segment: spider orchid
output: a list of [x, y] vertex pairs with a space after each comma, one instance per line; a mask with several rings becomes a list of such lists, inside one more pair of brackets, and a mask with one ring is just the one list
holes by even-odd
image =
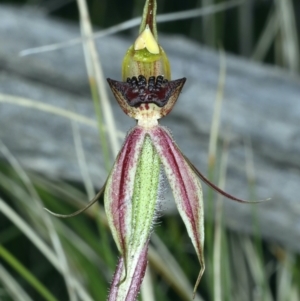
[[53, 214], [60, 217], [69, 217], [79, 214], [88, 208], [104, 194], [105, 209], [112, 234], [121, 255], [113, 279], [108, 301], [135, 301], [143, 279], [147, 264], [147, 253], [149, 241], [156, 213], [161, 171], [162, 166], [170, 184], [178, 210], [196, 251], [201, 268], [194, 289], [194, 295], [205, 269], [203, 250], [204, 242], [204, 221], [202, 189], [199, 178], [218, 192], [233, 200], [241, 202], [249, 202], [237, 198], [228, 194], [217, 187], [201, 174], [191, 162], [182, 153], [174, 141], [169, 131], [165, 127], [158, 125], [158, 120], [170, 113], [176, 102], [186, 80], [185, 78], [171, 80], [169, 61], [164, 51], [157, 41], [156, 20], [156, 0], [146, 0], [143, 16], [140, 29], [140, 34], [133, 45], [129, 48], [124, 58], [122, 70], [123, 81], [108, 79], [110, 87], [118, 103], [127, 115], [137, 120], [137, 124], [128, 134], [105, 184], [93, 200], [84, 208], [70, 215]]

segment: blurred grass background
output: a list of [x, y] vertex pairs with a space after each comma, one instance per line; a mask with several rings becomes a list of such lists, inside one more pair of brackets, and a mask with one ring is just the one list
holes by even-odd
[[[95, 193], [87, 176], [82, 183], [71, 183], [53, 182], [43, 176], [24, 171], [9, 151], [1, 144], [1, 152], [7, 160], [0, 162], [0, 277], [0, 301], [19, 300], [105, 300], [112, 275], [116, 265], [118, 254], [107, 225], [102, 200], [86, 213], [66, 221], [50, 217], [42, 210], [44, 206], [55, 212], [71, 212], [82, 207]], [[229, 231], [222, 227], [222, 200], [210, 191], [205, 197], [205, 205], [217, 201], [216, 212], [211, 207], [211, 215], [216, 215], [216, 223], [206, 222], [206, 240], [205, 253], [207, 268], [195, 300], [230, 300], [295, 301], [300, 300], [300, 256], [287, 251], [283, 248], [261, 240], [258, 228], [255, 236], [251, 237]], [[227, 51], [252, 59], [280, 66], [292, 72], [299, 73], [300, 0], [248, 0], [237, 8], [202, 18], [159, 24], [159, 32], [185, 35], [208, 46], [216, 48], [220, 44]], [[149, 255], [150, 277], [146, 279], [140, 299], [148, 301], [153, 300], [191, 300], [193, 285], [199, 270], [197, 259], [183, 225], [175, 216], [162, 216], [160, 223], [156, 225]], [[93, 25], [105, 28], [140, 15], [145, 1], [94, 0], [87, 1]], [[210, 179], [222, 186], [226, 180], [226, 163], [229, 143], [217, 140], [218, 127], [213, 127], [208, 162]], [[74, 22], [79, 22], [77, 2], [52, 0], [44, 1], [16, 1], [9, 1], [19, 5], [29, 4], [45, 10], [54, 16]], [[181, 11], [215, 3], [211, 0], [195, 1], [174, 1], [158, 0], [158, 13]], [[255, 199], [255, 181], [249, 173], [249, 198]], [[222, 91], [222, 76], [225, 67], [221, 65], [218, 104], [215, 108], [221, 107]], [[96, 86], [91, 86], [92, 94], [98, 111], [99, 90]], [[83, 167], [86, 159], [81, 156], [79, 160]], [[90, 70], [89, 77], [93, 78], [95, 70]], [[213, 121], [219, 121], [217, 110]], [[102, 124], [100, 107], [98, 122]], [[80, 154], [81, 149], [80, 142], [76, 146]], [[257, 209], [253, 206], [253, 219]], [[129, 35], [129, 31], [121, 34]], [[150, 290], [154, 295], [152, 300]]]

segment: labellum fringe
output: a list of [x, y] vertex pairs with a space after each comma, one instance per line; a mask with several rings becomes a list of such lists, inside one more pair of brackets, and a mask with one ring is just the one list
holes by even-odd
[[84, 208], [70, 215], [62, 215], [49, 212], [58, 217], [71, 217], [81, 213], [92, 205], [103, 195], [108, 223], [121, 256], [112, 282], [108, 301], [132, 301], [136, 300], [144, 275], [147, 264], [147, 252], [155, 213], [159, 190], [160, 170], [162, 166], [170, 184], [179, 213], [184, 223], [198, 257], [201, 268], [194, 289], [194, 297], [205, 268], [203, 249], [204, 245], [204, 215], [202, 190], [199, 178], [219, 193], [232, 200], [244, 203], [250, 202], [235, 197], [225, 192], [213, 184], [203, 175], [199, 171], [180, 150], [166, 128], [158, 124], [158, 120], [171, 112], [187, 79], [172, 80], [168, 58], [162, 48], [157, 42], [156, 21], [156, 0], [146, 0], [139, 36], [134, 44], [128, 50], [124, 58], [122, 70], [123, 81], [108, 79], [110, 87], [119, 105], [127, 115], [137, 120], [137, 124], [128, 134], [105, 184], [93, 200]]

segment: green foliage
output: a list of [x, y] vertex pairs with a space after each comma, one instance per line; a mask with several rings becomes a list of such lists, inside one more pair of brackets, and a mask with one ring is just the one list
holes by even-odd
[[[300, 297], [299, 286], [299, 257], [277, 246], [267, 244], [259, 240], [262, 247], [261, 251], [257, 249], [257, 239], [223, 230], [221, 263], [222, 295], [224, 300], [248, 300], [242, 299], [244, 293], [249, 292], [248, 301], [256, 294], [260, 296], [259, 300], [279, 300], [278, 295], [286, 295], [288, 300], [293, 295]], [[97, 208], [74, 218], [63, 220], [51, 217], [56, 233], [60, 239], [67, 259], [72, 272], [72, 277], [77, 278], [93, 300], [105, 300], [110, 280], [118, 258], [118, 253], [107, 227], [101, 204]], [[52, 295], [58, 300], [69, 300], [66, 287], [60, 272], [47, 258], [43, 251], [37, 248], [35, 239], [27, 239], [23, 228], [18, 228], [6, 213], [0, 203], [2, 211], [0, 221], [0, 236], [1, 250], [6, 249], [28, 274], [17, 272], [11, 261], [1, 253], [0, 265], [5, 268], [33, 300], [52, 300], [43, 297], [38, 290], [39, 285], [29, 280], [33, 278]], [[158, 238], [154, 237], [153, 248], [162, 259], [166, 269], [171, 273], [179, 265], [187, 278], [181, 279], [179, 271], [176, 279], [173, 283], [169, 275], [163, 273], [154, 258], [150, 254], [150, 267], [156, 300], [190, 300], [193, 285], [199, 270], [199, 264], [184, 226], [177, 216], [162, 216], [158, 225], [153, 229], [163, 243], [169, 254], [165, 261], [166, 255], [164, 249], [156, 243]], [[50, 249], [53, 249], [42, 218], [38, 217], [33, 199], [26, 191], [17, 174], [7, 165], [2, 163], [1, 168], [8, 175], [6, 181], [1, 180], [2, 201], [14, 209], [18, 218], [23, 219], [26, 224], [33, 229], [36, 238], [42, 239]], [[84, 205], [82, 201], [84, 193], [69, 184], [54, 182], [33, 174], [28, 174], [43, 202], [44, 206], [48, 207], [57, 212], [71, 212]], [[215, 300], [213, 294], [212, 272], [213, 266], [212, 250], [208, 248], [215, 243], [207, 241], [205, 253], [208, 267], [198, 290], [204, 300]], [[7, 288], [7, 283], [0, 277], [0, 290], [5, 296], [4, 301], [19, 300]], [[190, 294], [185, 295], [181, 289], [183, 281], [190, 281]], [[287, 284], [290, 289], [279, 284], [284, 283], [289, 279]], [[11, 191], [7, 190], [7, 183], [11, 183]], [[208, 220], [206, 226], [214, 227]], [[171, 263], [167, 262], [172, 257]]]

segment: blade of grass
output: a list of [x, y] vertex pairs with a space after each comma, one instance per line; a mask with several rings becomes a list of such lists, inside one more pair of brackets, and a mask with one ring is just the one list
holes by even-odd
[[268, 16], [266, 24], [260, 36], [252, 54], [251, 57], [253, 60], [262, 61], [265, 57], [272, 44], [279, 29], [279, 19], [277, 14], [274, 8], [272, 8]]
[[[245, 301], [253, 301], [251, 292], [253, 288], [252, 283], [250, 278], [246, 261], [245, 255], [242, 248], [241, 249], [241, 244], [238, 238], [237, 239], [238, 234], [231, 233], [227, 235], [230, 247], [230, 255], [232, 271], [231, 274], [233, 284], [231, 293], [233, 297], [233, 300], [238, 301], [242, 300]], [[227, 300], [231, 301], [231, 298], [227, 299]]]
[[[58, 260], [57, 256], [52, 250], [37, 234], [27, 222], [22, 218], [13, 210], [0, 198], [0, 211], [28, 238], [40, 251], [49, 261], [53, 266], [53, 267], [61, 273], [63, 273], [62, 267], [59, 260]], [[81, 298], [86, 301], [93, 301], [82, 285], [74, 278], [71, 279], [76, 290]]]
[[[217, 91], [215, 100], [210, 133], [208, 155], [208, 170], [209, 180], [213, 181], [215, 169], [216, 161], [217, 144], [219, 132], [220, 117], [222, 105], [224, 86], [225, 86], [226, 72], [226, 62], [224, 50], [220, 49], [220, 69], [218, 83]], [[208, 254], [213, 254], [213, 223], [211, 222], [206, 224], [206, 242]], [[208, 206], [207, 215], [209, 220], [212, 221], [213, 219], [213, 190], [209, 190], [207, 198], [208, 202]], [[211, 288], [210, 286], [212, 297], [214, 292], [214, 281], [213, 272], [208, 272], [208, 276], [210, 280]], [[208, 261], [213, 267], [213, 258], [210, 256], [208, 256]]]
[[[202, 33], [203, 39], [205, 44], [211, 47], [213, 47], [215, 46], [216, 36], [216, 28], [215, 19], [214, 15], [208, 15], [204, 17], [203, 18], [202, 22], [203, 20]], [[214, 4], [214, 0], [202, 0], [203, 5], [208, 7]]]
[[249, 0], [242, 3], [244, 4], [239, 7], [238, 14], [239, 14], [238, 23], [239, 46], [240, 54], [245, 57], [249, 57], [252, 51], [253, 46], [253, 42], [254, 34], [253, 36], [254, 24], [254, 2], [253, 0]]
[[10, 95], [6, 94], [0, 94], [0, 102], [10, 104], [17, 105], [38, 110], [52, 114], [53, 114], [67, 118], [71, 120], [77, 121], [84, 124], [94, 127], [96, 127], [97, 123], [93, 120], [89, 118], [79, 114], [54, 106], [45, 103], [40, 101], [37, 101], [17, 96]]
[[69, 266], [59, 238], [56, 232], [50, 217], [46, 215], [42, 205], [42, 201], [39, 196], [34, 187], [30, 179], [24, 170], [16, 159], [9, 150], [3, 143], [0, 138], [0, 150], [4, 156], [8, 161], [11, 165], [27, 189], [36, 205], [39, 210], [39, 212], [43, 218], [42, 219], [48, 231], [51, 241], [59, 260], [62, 267], [63, 275], [65, 282], [69, 295], [70, 301], [76, 301], [78, 300], [73, 286], [70, 280], [72, 276]]
[[[190, 301], [193, 289], [192, 285], [188, 281], [182, 269], [164, 243], [160, 240], [158, 236], [153, 233], [151, 239], [155, 247], [155, 249], [150, 246], [149, 249], [149, 259], [151, 264], [174, 289], [183, 300]], [[196, 294], [194, 301], [204, 301], [199, 294]]]
[[[250, 199], [255, 199], [257, 198], [255, 188], [255, 181], [256, 183], [255, 172], [253, 154], [253, 150], [251, 140], [250, 138], [244, 140], [244, 146], [246, 162], [246, 172], [249, 190]], [[260, 261], [262, 262], [266, 261], [264, 259], [262, 241], [260, 227], [259, 223], [258, 212], [259, 208], [253, 204], [252, 206], [253, 226], [253, 230], [255, 242], [256, 251], [260, 258]]]
[[104, 261], [94, 249], [80, 236], [63, 222], [59, 219], [57, 219], [56, 226], [58, 232], [72, 245], [81, 253], [85, 255], [90, 261], [94, 263], [101, 268], [101, 272], [105, 275], [108, 281], [110, 280], [110, 276], [111, 276], [107, 271], [108, 269], [106, 264]]
[[[253, 151], [252, 144], [250, 138], [244, 140], [244, 144], [246, 163], [246, 172], [249, 190], [249, 194], [251, 199], [256, 199], [256, 195], [255, 184], [256, 181], [255, 176], [255, 172], [253, 156]], [[253, 204], [251, 210], [252, 208], [253, 224], [253, 228], [254, 240], [253, 245], [255, 249], [255, 254], [257, 257], [257, 259], [261, 266], [265, 265], [266, 260], [263, 249], [261, 232], [260, 227], [258, 213], [259, 207]], [[264, 274], [264, 278], [261, 278], [261, 282], [258, 288], [262, 295], [262, 298], [265, 298], [265, 294], [268, 298], [269, 294], [271, 299], [272, 297], [268, 281], [268, 274], [266, 268], [262, 268]]]
[[[79, 114], [54, 106], [45, 103], [40, 101], [37, 101], [21, 97], [5, 94], [0, 94], [0, 103], [4, 103], [22, 106], [24, 107], [31, 108], [59, 116], [87, 125], [92, 127], [97, 128], [97, 122], [81, 114]], [[125, 133], [121, 132], [122, 131], [117, 131], [118, 137], [122, 139], [125, 137]], [[103, 126], [103, 130], [107, 131], [107, 127]]]
[[[80, 190], [66, 183], [61, 182], [56, 185], [49, 180], [44, 179], [31, 173], [31, 176], [34, 180], [34, 182], [42, 186], [43, 189], [47, 191], [51, 194], [53, 194], [69, 203], [74, 206], [74, 205], [79, 209], [86, 205], [86, 202], [82, 201], [87, 198]], [[93, 218], [96, 218], [96, 212], [100, 217], [101, 221], [107, 226], [106, 215], [102, 206], [98, 206], [97, 212], [91, 211], [89, 210], [85, 211], [85, 214]]]
[[[223, 293], [224, 299], [226, 301], [233, 301], [232, 293], [233, 289], [232, 290], [233, 283], [235, 283], [232, 278], [232, 268], [230, 264], [229, 243], [228, 239], [228, 235], [225, 230], [223, 224], [222, 239], [222, 255], [223, 261], [222, 268], [221, 273], [222, 271], [222, 275], [221, 275], [223, 283], [222, 283], [224, 294]], [[242, 300], [247, 301], [247, 299], [239, 299]], [[230, 275], [230, 277], [227, 276]]]
[[[201, 18], [196, 18], [192, 20], [191, 25], [190, 27], [188, 36], [195, 39], [199, 41], [202, 37], [202, 32], [198, 29], [202, 28], [203, 19], [206, 17], [204, 16], [200, 19]], [[196, 7], [201, 7], [202, 3], [202, 0], [197, 0], [194, 5]]]
[[45, 300], [52, 301], [58, 301], [42, 283], [24, 266], [7, 250], [1, 245], [0, 246], [0, 256], [19, 273], [36, 291], [40, 293], [40, 295], [44, 297]]
[[276, 289], [277, 287], [277, 296], [278, 300], [283, 301], [287, 301], [291, 300], [291, 296], [293, 284], [292, 277], [292, 266], [294, 266], [295, 262], [294, 257], [293, 255], [287, 252], [286, 251], [284, 255], [282, 261], [279, 261], [278, 266], [278, 271], [277, 284]]
[[256, 195], [254, 191], [256, 179], [255, 174], [254, 162], [253, 155], [253, 150], [252, 143], [250, 137], [247, 138], [249, 139], [244, 139], [244, 147], [246, 162], [246, 172], [248, 184], [250, 188], [250, 195], [251, 193], [250, 199], [255, 199], [256, 197]]
[[218, 84], [216, 97], [214, 105], [214, 108], [212, 121], [210, 133], [209, 148], [208, 152], [209, 154], [208, 159], [209, 165], [212, 169], [213, 168], [215, 164], [217, 148], [217, 143], [219, 132], [220, 118], [224, 91], [226, 75], [226, 58], [223, 49], [220, 49], [219, 53], [220, 63], [220, 68]]
[[82, 142], [78, 126], [79, 125], [75, 122], [71, 122], [72, 128], [73, 138], [75, 146], [75, 150], [77, 155], [77, 159], [79, 166], [84, 186], [89, 199], [91, 200], [95, 195], [95, 191], [94, 190], [93, 185], [88, 169], [84, 152], [82, 144]]
[[[23, 289], [10, 273], [0, 264], [0, 281], [1, 279], [3, 285], [6, 287], [9, 292], [11, 296], [14, 300], [23, 301], [34, 301]], [[1, 294], [0, 296], [1, 298]]]
[[[45, 14], [49, 14], [54, 12], [71, 3], [75, 1], [73, 0], [54, 0], [50, 1], [44, 2], [38, 4], [36, 8], [39, 9], [43, 4], [43, 12], [45, 12]], [[46, 8], [44, 7], [45, 5], [46, 7]]]
[[[45, 241], [49, 242], [49, 236], [44, 224], [40, 219], [39, 211], [36, 206], [32, 206], [31, 197], [25, 189], [23, 185], [14, 180], [11, 175], [3, 174], [5, 173], [0, 172], [0, 186], [2, 191], [12, 200], [18, 200], [14, 202], [15, 211], [22, 212], [23, 218], [36, 231], [36, 235], [40, 235]], [[19, 229], [13, 226], [12, 226], [14, 230], [19, 232], [18, 235], [20, 235]]]
[[[222, 255], [221, 257], [222, 249], [222, 227], [223, 205], [223, 197], [220, 195], [218, 195], [215, 212], [215, 226], [214, 239], [213, 262], [214, 284], [214, 301], [223, 301], [222, 283], [222, 279], [221, 275], [222, 269]], [[227, 139], [224, 143], [221, 161], [218, 186], [222, 189], [225, 187], [226, 176], [226, 172], [228, 160], [228, 152], [229, 142]]]
[[[93, 188], [93, 184], [89, 174], [86, 161], [79, 131], [76, 123], [72, 123], [73, 134], [78, 161], [78, 162], [82, 176], [82, 179], [86, 189], [88, 196], [90, 200], [96, 195]], [[99, 206], [97, 202], [93, 207], [95, 214], [98, 228], [101, 240], [102, 247], [102, 251], [101, 253], [103, 257], [105, 262], [107, 262], [112, 268], [115, 263], [112, 253], [110, 249], [109, 238], [107, 234], [107, 229], [105, 229], [105, 225], [101, 219], [101, 215], [95, 213], [99, 211]]]
[[[60, 182], [56, 184], [56, 185], [49, 180], [44, 179], [39, 176], [34, 175], [30, 175], [30, 176], [42, 195], [46, 194], [44, 193], [51, 195], [50, 200], [55, 199], [59, 202], [60, 200], [64, 200], [68, 199], [69, 205], [75, 206], [79, 208], [85, 205], [85, 201], [81, 201], [87, 197], [83, 193], [74, 187]], [[78, 251], [85, 255], [91, 262], [95, 262], [97, 265], [101, 267], [101, 272], [106, 274], [107, 267], [97, 251], [91, 246], [87, 240], [87, 235], [82, 235], [72, 226], [67, 225], [60, 219], [54, 219], [54, 224], [56, 229], [59, 234], [65, 238], [65, 240], [78, 249]], [[95, 216], [100, 213], [101, 219], [105, 214], [103, 209], [100, 205], [96, 212], [88, 211], [84, 212], [93, 219], [95, 219]], [[81, 220], [76, 220], [76, 224], [82, 229]], [[0, 172], [0, 183], [3, 184], [3, 179]], [[27, 199], [24, 196], [23, 199]], [[109, 279], [108, 275], [106, 279]]]
[[[65, 200], [73, 206], [75, 205], [78, 208], [80, 208], [86, 204], [83, 200], [87, 197], [79, 190], [65, 183], [60, 183], [56, 185], [49, 180], [43, 179], [34, 175], [31, 175], [36, 183], [44, 190], [49, 192], [55, 198], [59, 198]], [[95, 220], [98, 218], [105, 227], [105, 234], [108, 230], [108, 226], [103, 206], [98, 206], [97, 210], [91, 211], [92, 210], [85, 211], [85, 214], [89, 216], [90, 218]], [[63, 230], [61, 235], [64, 235], [70, 242], [75, 244], [76, 239], [72, 240], [71, 237], [74, 236], [78, 236], [78, 231], [72, 231], [77, 227], [72, 227], [72, 230], [63, 223], [59, 219], [55, 219], [55, 224], [60, 228], [66, 228], [66, 234]], [[99, 257], [100, 253], [102, 254], [103, 248], [103, 242], [101, 248], [96, 248], [87, 241], [86, 240], [87, 236], [81, 235], [85, 240], [88, 245], [85, 247], [90, 247], [93, 249], [89, 252], [94, 252], [94, 256], [91, 256], [91, 258], [96, 258], [95, 256], [96, 254], [97, 258], [103, 262], [102, 258]], [[80, 249], [83, 245], [83, 240], [77, 242], [77, 244]], [[103, 235], [100, 233], [101, 242], [106, 239], [103, 239]], [[113, 265], [110, 267], [115, 268], [115, 261], [113, 261]], [[67, 235], [70, 230], [73, 234]], [[110, 256], [113, 257], [113, 254], [110, 250]], [[83, 229], [82, 224], [78, 228]], [[98, 240], [96, 245], [99, 246]], [[75, 225], [79, 225], [77, 221]], [[86, 254], [90, 254], [87, 250]], [[110, 262], [106, 260], [106, 264]], [[83, 250], [82, 253], [85, 253]]]
[[299, 287], [296, 283], [296, 285], [293, 285], [290, 295], [290, 297], [289, 301], [300, 301], [300, 297], [298, 291], [299, 291]]
[[268, 301], [273, 301], [273, 299], [268, 282], [268, 278], [266, 274], [265, 269], [264, 262], [261, 262], [260, 256], [259, 256], [255, 250], [254, 244], [252, 243], [250, 239], [245, 237], [246, 238], [240, 238], [241, 240], [242, 246], [245, 253], [249, 268], [253, 279], [255, 284], [256, 293], [260, 296], [261, 300]]
[[229, 9], [233, 8], [242, 4], [245, 0], [235, 0], [231, 1], [228, 1], [210, 5], [195, 9], [188, 10], [180, 12], [164, 14], [165, 15], [157, 15], [157, 22], [159, 23], [175, 21], [193, 18], [201, 17], [218, 13], [223, 11]]
[[286, 0], [284, 1], [280, 0], [276, 0], [277, 13], [279, 17], [280, 21], [280, 25], [281, 35], [282, 41], [281, 46], [284, 64], [290, 71], [295, 73], [300, 70], [300, 49], [298, 37], [294, 9], [292, 0]]
[[[116, 157], [119, 150], [119, 145], [116, 133], [116, 126], [106, 90], [106, 85], [104, 80], [103, 73], [100, 62], [95, 43], [93, 39], [86, 39], [83, 44], [84, 55], [90, 84], [99, 125], [99, 132], [107, 167], [108, 172], [110, 170], [109, 157], [109, 152], [105, 145], [106, 145], [104, 133], [102, 130], [102, 119], [101, 114], [103, 113], [108, 132], [108, 137], [113, 155]], [[92, 27], [86, 2], [85, 0], [77, 0], [80, 17], [80, 26], [83, 37], [91, 37], [93, 33]]]

